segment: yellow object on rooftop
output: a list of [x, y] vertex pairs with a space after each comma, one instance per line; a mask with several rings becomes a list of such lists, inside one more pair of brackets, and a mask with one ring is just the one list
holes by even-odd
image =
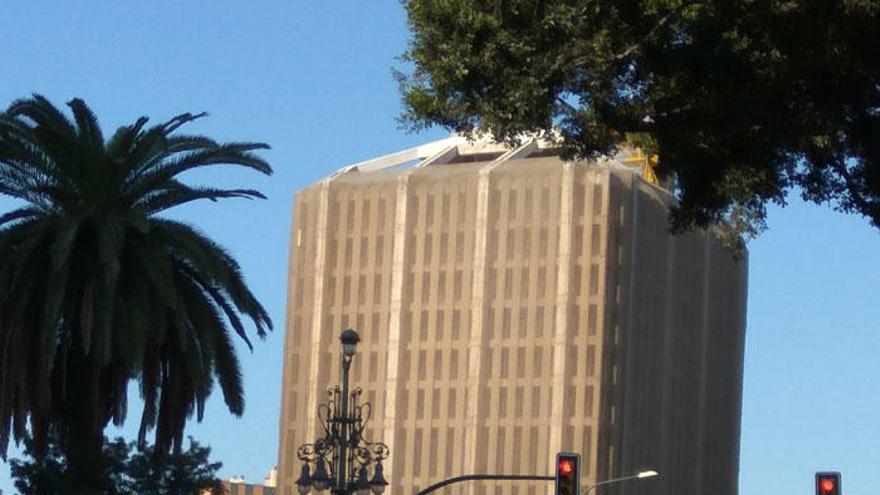
[[659, 156], [656, 154], [649, 156], [645, 154], [641, 148], [635, 148], [634, 153], [623, 160], [626, 165], [642, 166], [643, 176], [646, 182], [659, 186], [660, 182], [655, 170], [659, 163]]

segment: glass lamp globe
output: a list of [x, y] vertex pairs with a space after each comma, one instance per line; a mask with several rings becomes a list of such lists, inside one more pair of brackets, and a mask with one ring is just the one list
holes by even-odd
[[297, 489], [300, 495], [307, 495], [311, 491], [312, 485], [312, 481], [310, 476], [309, 467], [307, 463], [303, 465], [303, 466], [300, 478], [296, 481]]
[[376, 495], [380, 495], [384, 492], [386, 487], [388, 484], [383, 475], [383, 467], [381, 463], [377, 463], [374, 472], [374, 476], [370, 483], [370, 487], [372, 492]]
[[359, 335], [355, 331], [351, 329], [347, 329], [340, 334], [340, 339], [342, 343], [343, 351], [343, 355], [347, 357], [352, 357], [356, 352], [356, 348], [357, 344], [360, 340]]

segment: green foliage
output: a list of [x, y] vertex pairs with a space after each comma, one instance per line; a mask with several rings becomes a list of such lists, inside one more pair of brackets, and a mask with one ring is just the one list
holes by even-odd
[[[211, 448], [202, 446], [190, 437], [188, 449], [168, 457], [160, 464], [153, 448], [149, 446], [142, 450], [137, 449], [135, 442], [126, 443], [122, 438], [104, 442], [102, 453], [104, 467], [103, 475], [106, 495], [137, 495], [144, 494], [163, 495], [198, 494], [203, 489], [213, 488], [221, 485], [215, 474], [223, 463], [209, 461]], [[49, 435], [47, 446], [47, 452], [40, 456], [31, 440], [26, 439], [25, 459], [12, 459], [10, 463], [12, 478], [21, 495], [63, 495], [69, 493], [70, 482], [67, 462], [55, 436]]]
[[[64, 493], [66, 477], [65, 469], [66, 461], [57, 443], [53, 442], [45, 447], [40, 459], [28, 461], [17, 459], [10, 459], [10, 467], [11, 477], [16, 487], [21, 495], [51, 495]], [[25, 439], [25, 454], [31, 452], [34, 447], [33, 442], [29, 439]]]
[[[175, 495], [180, 493], [191, 494], [199, 493], [202, 489], [218, 487], [220, 483], [215, 474], [223, 465], [219, 462], [209, 462], [210, 448], [201, 446], [190, 437], [190, 444], [188, 450], [172, 455], [160, 465], [155, 462], [153, 449], [135, 450], [129, 459], [127, 466], [128, 476], [130, 480], [129, 491], [132, 495], [148, 493]], [[134, 443], [128, 446], [133, 447]]]
[[556, 131], [569, 156], [588, 157], [610, 152], [633, 136], [660, 159], [660, 174], [675, 177], [679, 207], [673, 211], [672, 226], [679, 231], [725, 219], [747, 236], [761, 231], [768, 202], [784, 204], [787, 191], [796, 189], [808, 200], [865, 215], [880, 228], [880, 42], [880, 3], [876, 0], [640, 0], [610, 2], [605, 0], [412, 0], [405, 2], [413, 37], [404, 59], [412, 63], [412, 72], [399, 75], [405, 106], [402, 122], [414, 128], [438, 124], [459, 132], [488, 131], [500, 140], [515, 141], [520, 134]]
[[109, 421], [122, 425], [127, 413], [127, 385], [136, 379], [144, 405], [138, 442], [144, 443], [147, 432], [155, 428], [156, 449], [161, 453], [181, 447], [185, 421], [194, 415], [199, 419], [216, 380], [231, 413], [241, 415], [244, 409], [241, 375], [232, 340], [232, 332], [251, 346], [242, 318], [251, 319], [261, 339], [272, 325], [269, 316], [247, 287], [238, 264], [224, 249], [193, 227], [158, 215], [170, 208], [200, 199], [263, 198], [259, 191], [187, 185], [179, 177], [183, 172], [220, 165], [236, 165], [270, 175], [271, 166], [253, 152], [269, 147], [259, 143], [219, 143], [205, 136], [179, 134], [179, 128], [205, 115], [184, 114], [149, 128], [145, 116], [105, 139], [94, 115], [81, 99], [69, 101], [72, 119], [40, 95], [12, 103], [0, 117], [0, 193], [19, 199], [20, 207], [0, 216], [0, 454], [4, 455], [10, 438], [23, 439], [28, 422], [39, 452], [50, 427], [59, 430], [61, 451], [67, 455], [73, 472], [88, 473], [86, 485], [97, 482], [101, 433]]

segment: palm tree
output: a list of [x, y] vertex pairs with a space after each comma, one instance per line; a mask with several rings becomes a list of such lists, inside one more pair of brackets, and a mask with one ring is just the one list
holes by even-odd
[[60, 434], [73, 479], [71, 493], [100, 493], [102, 432], [109, 421], [122, 425], [127, 413], [127, 385], [136, 379], [144, 403], [138, 440], [154, 429], [157, 452], [180, 451], [185, 421], [194, 414], [200, 419], [216, 379], [231, 414], [242, 415], [244, 407], [243, 388], [231, 331], [252, 346], [242, 320], [251, 319], [261, 339], [271, 327], [271, 319], [244, 282], [239, 266], [227, 252], [192, 226], [160, 216], [167, 209], [196, 200], [230, 198], [264, 198], [258, 191], [191, 186], [178, 179], [181, 173], [205, 166], [238, 165], [271, 175], [271, 166], [253, 152], [269, 146], [258, 143], [218, 143], [204, 136], [177, 134], [178, 128], [205, 115], [182, 114], [160, 125], [148, 127], [145, 116], [105, 140], [94, 114], [80, 98], [69, 101], [72, 119], [40, 95], [13, 102], [0, 117], [0, 193], [16, 198], [18, 207], [0, 217], [0, 453], [5, 457], [10, 436], [18, 443], [29, 431], [39, 445], [52, 427]]

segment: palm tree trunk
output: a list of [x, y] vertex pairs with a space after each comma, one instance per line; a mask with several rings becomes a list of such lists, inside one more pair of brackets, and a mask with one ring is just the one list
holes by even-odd
[[103, 444], [103, 422], [99, 418], [97, 395], [97, 382], [93, 377], [95, 363], [92, 356], [84, 355], [78, 345], [71, 349], [68, 372], [68, 393], [65, 401], [67, 418], [66, 440], [63, 444], [64, 454], [67, 456], [71, 495], [101, 495], [105, 493], [102, 450]]
[[101, 432], [90, 431], [86, 428], [81, 428], [77, 425], [70, 425], [69, 431], [67, 454], [71, 495], [101, 495], [105, 494], [103, 478], [103, 462], [101, 452], [103, 440], [103, 436]]

